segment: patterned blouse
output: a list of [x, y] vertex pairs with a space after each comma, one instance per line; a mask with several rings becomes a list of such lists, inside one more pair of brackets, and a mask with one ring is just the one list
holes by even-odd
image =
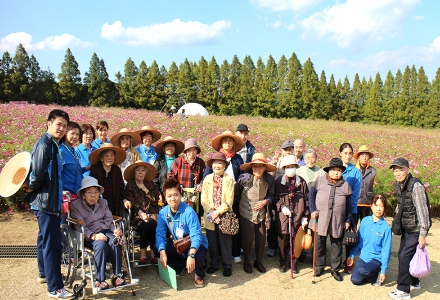
[[160, 207], [158, 204], [159, 192], [155, 184], [150, 181], [143, 180], [144, 186], [148, 189], [149, 193], [147, 194], [138, 187], [134, 179], [127, 182], [127, 184], [125, 188], [126, 192], [126, 199], [131, 202], [132, 206], [131, 211], [131, 216], [132, 224], [135, 224], [139, 219], [138, 213], [139, 209], [148, 214], [158, 214]]
[[223, 176], [214, 175], [213, 182], [214, 182], [213, 187], [213, 200], [214, 208], [216, 208], [220, 206], [221, 205], [222, 191], [222, 184]]

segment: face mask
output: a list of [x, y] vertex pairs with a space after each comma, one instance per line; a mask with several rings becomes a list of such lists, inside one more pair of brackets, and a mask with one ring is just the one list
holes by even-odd
[[285, 170], [285, 174], [289, 177], [291, 177], [295, 176], [296, 172], [296, 168], [286, 168]]

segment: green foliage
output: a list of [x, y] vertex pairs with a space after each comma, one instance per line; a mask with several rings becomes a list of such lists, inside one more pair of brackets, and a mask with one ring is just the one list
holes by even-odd
[[80, 104], [84, 104], [81, 98], [82, 98], [81, 76], [78, 64], [70, 49], [67, 49], [64, 59], [64, 61], [61, 66], [61, 72], [58, 76], [59, 82], [59, 91], [60, 95], [59, 104], [72, 106]]

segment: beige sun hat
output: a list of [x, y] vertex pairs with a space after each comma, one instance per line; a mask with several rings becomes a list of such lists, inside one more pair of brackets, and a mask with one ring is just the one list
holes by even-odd
[[158, 143], [155, 148], [156, 153], [160, 155], [161, 154], [163, 154], [163, 150], [164, 146], [166, 143], [172, 142], [174, 143], [176, 147], [175, 154], [177, 156], [183, 152], [184, 147], [184, 143], [181, 141], [177, 139], [175, 139], [171, 136], [167, 136], [164, 140]]
[[212, 139], [211, 144], [212, 147], [217, 151], [219, 151], [222, 145], [221, 144], [221, 139], [224, 137], [229, 137], [233, 139], [234, 139], [235, 143], [234, 144], [234, 150], [237, 152], [241, 150], [243, 148], [244, 144], [242, 139], [236, 135], [231, 131], [224, 131], [222, 134], [218, 135]]
[[116, 165], [120, 165], [126, 158], [126, 152], [122, 149], [118, 147], [113, 146], [111, 143], [104, 143], [100, 148], [92, 151], [89, 156], [89, 160], [93, 165], [97, 164], [101, 161], [100, 156], [101, 153], [107, 150], [111, 150], [114, 151], [115, 155], [114, 164]]
[[299, 167], [296, 157], [293, 155], [287, 155], [283, 157], [281, 163], [280, 168], [284, 169], [285, 166], [292, 165], [296, 165], [296, 168], [300, 168]]
[[31, 154], [28, 152], [20, 152], [11, 158], [6, 164], [0, 174], [0, 195], [3, 197], [9, 197], [16, 193], [21, 187], [26, 179], [30, 169], [31, 163]]
[[136, 131], [137, 134], [139, 134], [139, 136], [143, 136], [141, 135], [146, 132], [150, 132], [152, 135], [152, 143], [154, 143], [160, 139], [162, 135], [161, 134], [159, 131], [148, 125], [147, 126], [143, 126], [140, 130]]
[[120, 147], [120, 140], [119, 142], [120, 137], [126, 135], [131, 137], [131, 141], [132, 141], [131, 147], [135, 147], [138, 146], [141, 140], [141, 139], [140, 135], [136, 132], [132, 132], [127, 128], [122, 128], [119, 132], [113, 135], [110, 140], [112, 144], [118, 147]]
[[373, 158], [374, 156], [374, 155], [369, 149], [367, 145], [361, 145], [358, 150], [353, 156], [355, 159], [359, 159], [358, 158], [361, 153], [367, 153], [369, 155], [369, 159]]
[[277, 168], [274, 166], [268, 163], [266, 157], [264, 153], [255, 153], [252, 157], [252, 161], [248, 163], [243, 164], [239, 167], [244, 171], [249, 173], [252, 169], [252, 164], [265, 164], [266, 166], [265, 171], [269, 172], [273, 172], [276, 171]]
[[[79, 196], [82, 194], [80, 192], [85, 189], [91, 187], [98, 187], [100, 195], [102, 195], [104, 192], [104, 188], [100, 185], [99, 184], [97, 179], [91, 176], [88, 176], [83, 178], [81, 183], [81, 187], [77, 192], [76, 194]], [[81, 197], [82, 199], [82, 196]]]
[[139, 160], [134, 163], [128, 166], [124, 171], [124, 179], [127, 181], [134, 179], [134, 171], [136, 167], [140, 166], [144, 166], [147, 170], [146, 177], [145, 175], [145, 180], [150, 181], [154, 179], [156, 175], [157, 171], [155, 167], [152, 164], [141, 161], [143, 160]]

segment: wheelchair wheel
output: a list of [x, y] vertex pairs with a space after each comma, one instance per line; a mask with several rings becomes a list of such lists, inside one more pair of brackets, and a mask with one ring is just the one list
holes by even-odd
[[80, 284], [75, 284], [73, 288], [73, 291], [76, 297], [76, 299], [80, 299], [80, 300], [84, 299], [85, 295], [86, 295], [85, 288], [86, 287], [82, 287]]
[[76, 276], [77, 266], [77, 250], [76, 243], [73, 241], [72, 234], [70, 227], [66, 224], [61, 224], [61, 234], [62, 252], [61, 269], [63, 280], [65, 285], [71, 287], [74, 281]]

